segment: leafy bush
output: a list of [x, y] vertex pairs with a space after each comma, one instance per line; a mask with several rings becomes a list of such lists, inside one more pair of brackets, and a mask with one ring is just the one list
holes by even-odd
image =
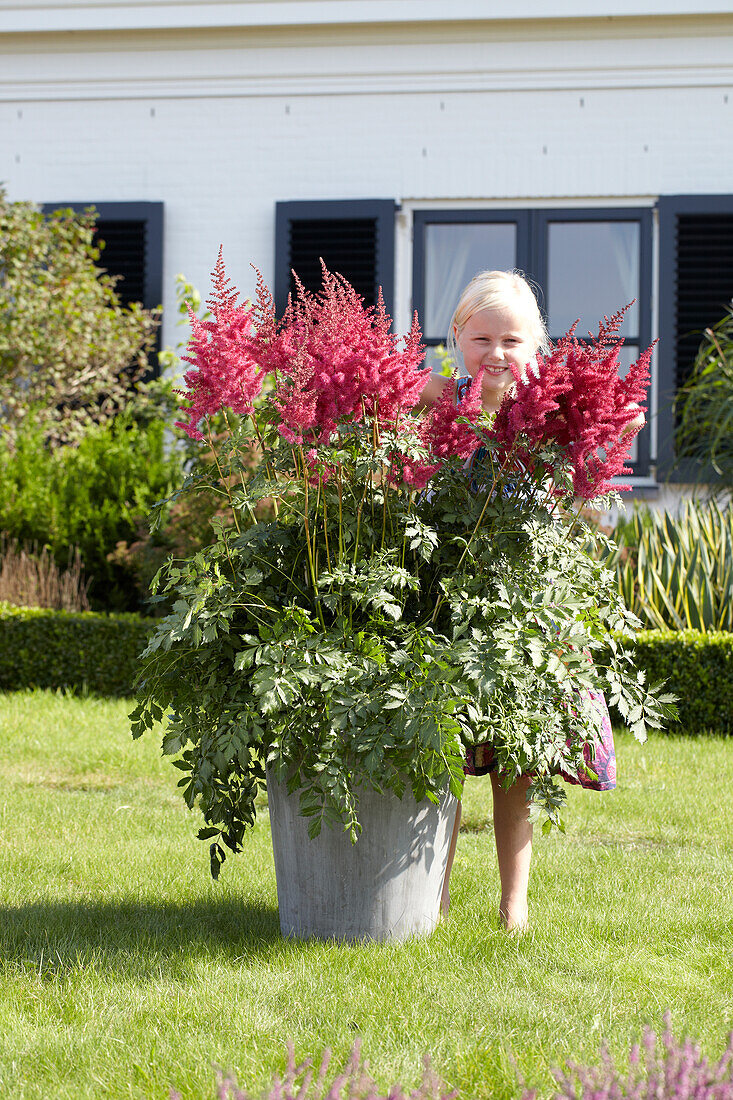
[[[650, 1027], [645, 1030], [642, 1043], [633, 1047], [630, 1053], [628, 1070], [619, 1070], [606, 1050], [602, 1051], [600, 1065], [589, 1067], [572, 1064], [566, 1072], [556, 1071], [554, 1075], [559, 1090], [552, 1100], [733, 1100], [733, 1033], [724, 1054], [716, 1064], [710, 1064], [702, 1054], [700, 1046], [689, 1039], [679, 1042], [672, 1036], [669, 1013], [665, 1013], [665, 1031], [659, 1039]], [[525, 1091], [521, 1100], [535, 1100], [537, 1092]]]
[[615, 565], [618, 587], [628, 608], [638, 616], [647, 628], [658, 629], [716, 631], [733, 631], [733, 506], [690, 500], [685, 503], [679, 516], [647, 509], [637, 511], [630, 520], [621, 520], [613, 535], [620, 549], [611, 561]]
[[[138, 656], [149, 640], [155, 621], [135, 614], [104, 615], [95, 613], [74, 614], [14, 607], [0, 603], [0, 690], [22, 690], [33, 687], [87, 690], [100, 695], [129, 695], [139, 667]], [[676, 732], [693, 734], [706, 731], [733, 732], [733, 634], [646, 631], [636, 637], [636, 661], [651, 683], [667, 679], [667, 687], [679, 697], [680, 723], [672, 728]]]
[[29, 202], [10, 202], [0, 186], [0, 418], [11, 433], [20, 430], [32, 404], [39, 405], [45, 436], [58, 442], [78, 437], [90, 423], [106, 422], [128, 403], [130, 386], [148, 370], [148, 357], [159, 321], [157, 315], [134, 303], [123, 309], [114, 288], [117, 281], [97, 265], [103, 243], [95, 238], [96, 212], [90, 207], [83, 215], [66, 209], [47, 215]]
[[164, 497], [181, 478], [182, 457], [166, 445], [165, 418], [157, 414], [161, 401], [151, 399], [152, 407], [132, 404], [110, 424], [90, 427], [76, 446], [51, 447], [45, 440], [42, 424], [30, 416], [13, 443], [8, 437], [0, 442], [0, 530], [19, 541], [47, 546], [59, 567], [67, 565], [70, 546], [78, 546], [89, 585], [89, 598], [95, 609], [138, 610], [142, 601], [134, 573], [110, 557], [120, 541], [132, 539], [154, 503]]
[[635, 656], [638, 666], [643, 669], [651, 683], [666, 679], [666, 688], [677, 696], [679, 724], [672, 727], [672, 731], [693, 734], [709, 731], [733, 734], [733, 632], [703, 633], [691, 630], [679, 631], [645, 631], [636, 636]]
[[[288, 1045], [288, 1064], [284, 1078], [274, 1075], [272, 1088], [262, 1095], [262, 1100], [452, 1100], [456, 1095], [455, 1091], [447, 1091], [430, 1068], [426, 1057], [422, 1081], [416, 1089], [407, 1092], [399, 1085], [392, 1086], [387, 1093], [377, 1088], [362, 1062], [359, 1042], [357, 1041], [344, 1068], [337, 1072], [329, 1084], [327, 1080], [331, 1055], [328, 1049], [324, 1052], [319, 1070], [314, 1074], [311, 1058], [296, 1065], [292, 1043]], [[218, 1071], [217, 1076], [217, 1100], [252, 1100], [251, 1094], [239, 1088], [235, 1079]], [[181, 1100], [181, 1094], [171, 1088], [169, 1100]]]
[[680, 457], [691, 457], [712, 468], [720, 479], [717, 487], [724, 490], [733, 488], [733, 303], [723, 319], [706, 330], [689, 380], [679, 393], [676, 404], [680, 419], [676, 443]]
[[123, 696], [131, 694], [137, 667], [138, 654], [145, 647], [152, 629], [152, 622], [134, 614], [106, 615], [94, 613], [78, 613], [22, 608], [0, 604], [0, 691], [36, 688], [87, 691], [104, 696]]

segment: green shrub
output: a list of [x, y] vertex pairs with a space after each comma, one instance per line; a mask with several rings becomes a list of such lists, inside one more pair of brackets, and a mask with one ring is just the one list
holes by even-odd
[[96, 213], [91, 207], [82, 214], [66, 209], [46, 215], [30, 202], [11, 202], [0, 184], [0, 421], [13, 437], [21, 431], [31, 408], [35, 405], [47, 438], [59, 442], [79, 438], [90, 424], [107, 422], [128, 403], [132, 384], [146, 373], [160, 314], [131, 303], [124, 309], [115, 288], [118, 278], [108, 275], [98, 263], [103, 245], [95, 231]]
[[13, 441], [0, 440], [0, 531], [22, 543], [47, 546], [60, 568], [66, 567], [70, 547], [79, 547], [91, 605], [97, 610], [140, 610], [145, 596], [137, 587], [135, 574], [111, 558], [119, 543], [137, 538], [139, 527], [155, 502], [165, 497], [182, 476], [182, 460], [177, 451], [167, 448], [165, 420], [131, 406], [108, 425], [91, 427], [76, 446], [50, 447], [40, 424], [29, 419]]
[[733, 633], [717, 632], [702, 633], [694, 630], [674, 631], [651, 630], [638, 633], [635, 645], [635, 653], [638, 666], [644, 670], [651, 683], [667, 679], [667, 689], [678, 697], [679, 725], [672, 724], [668, 732], [699, 733], [709, 730], [720, 733], [733, 733]]
[[147, 643], [153, 622], [135, 614], [108, 615], [91, 612], [81, 613], [23, 608], [0, 603], [0, 690], [22, 690], [34, 688], [86, 691], [103, 696], [130, 696], [138, 667], [138, 656]]
[[[8, 691], [34, 688], [85, 690], [104, 696], [132, 695], [132, 686], [139, 669], [139, 656], [146, 645], [155, 621], [135, 614], [74, 613], [22, 608], [0, 603], [0, 690]], [[677, 695], [681, 722], [670, 727], [670, 732], [695, 733], [710, 731], [733, 734], [733, 633], [700, 633], [696, 631], [649, 631], [638, 634], [636, 645], [637, 662], [651, 682], [668, 680], [668, 689]]]

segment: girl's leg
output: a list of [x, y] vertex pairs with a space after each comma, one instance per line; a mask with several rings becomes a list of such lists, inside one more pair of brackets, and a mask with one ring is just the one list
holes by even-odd
[[531, 782], [530, 777], [523, 777], [507, 789], [503, 788], [496, 773], [492, 772], [494, 830], [501, 886], [501, 899], [499, 909], [500, 922], [508, 929], [526, 927], [528, 922], [527, 894], [532, 847], [533, 828], [529, 821], [529, 808], [526, 800], [527, 790]]

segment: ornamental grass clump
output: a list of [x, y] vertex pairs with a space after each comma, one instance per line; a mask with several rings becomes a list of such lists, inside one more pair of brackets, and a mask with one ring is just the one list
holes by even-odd
[[[446, 787], [461, 795], [465, 746], [490, 741], [505, 783], [531, 773], [532, 814], [557, 823], [564, 794], [557, 776], [592, 769], [587, 756], [600, 720], [588, 690], [604, 690], [640, 739], [670, 713], [669, 702], [636, 671], [628, 644], [639, 622], [626, 611], [610, 570], [587, 550], [591, 538], [575, 506], [576, 493], [588, 501], [603, 494], [629, 447], [647, 360], [630, 372], [633, 382], [610, 384], [618, 352], [606, 325], [588, 353], [569, 337], [518, 382], [516, 396], [494, 418], [483, 411], [479, 376], [456, 408], [449, 393], [426, 413], [417, 411], [426, 378], [417, 319], [404, 340], [393, 335], [382, 303], [369, 310], [344, 279], [325, 270], [320, 294], [300, 290], [280, 321], [261, 279], [254, 304], [240, 305], [218, 257], [209, 319], [193, 321], [181, 425], [191, 438], [205, 440], [208, 460], [192, 470], [175, 497], [217, 496], [228, 516], [215, 519], [214, 542], [187, 559], [169, 561], [154, 580], [155, 599], [173, 601], [143, 656], [132, 729], [136, 737], [165, 716], [163, 752], [174, 757], [186, 803], [201, 809], [215, 877], [228, 847], [237, 852], [268, 768], [296, 790], [312, 836], [327, 822], [359, 835], [358, 792], [364, 787], [435, 800]], [[266, 500], [273, 513], [262, 519], [260, 504]], [[211, 420], [227, 426], [215, 439]], [[586, 382], [593, 399], [579, 400]]]

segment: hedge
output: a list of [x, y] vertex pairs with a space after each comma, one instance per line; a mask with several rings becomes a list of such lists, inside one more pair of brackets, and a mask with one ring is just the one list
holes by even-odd
[[70, 612], [18, 607], [0, 603], [0, 690], [8, 691], [33, 688], [68, 689], [104, 696], [125, 696], [131, 694], [139, 657], [155, 624], [154, 620], [132, 613], [108, 614], [93, 612]]
[[667, 689], [677, 696], [680, 722], [670, 726], [669, 732], [701, 733], [710, 730], [717, 733], [733, 734], [733, 633], [723, 632], [702, 633], [694, 630], [676, 631], [641, 631], [637, 637], [636, 654], [638, 665], [645, 670], [649, 683], [667, 679]]
[[[130, 695], [139, 657], [156, 622], [134, 614], [76, 613], [20, 608], [0, 603], [0, 690], [21, 690], [29, 688], [73, 689], [105, 696]], [[667, 679], [667, 689], [677, 695], [681, 723], [671, 725], [669, 732], [699, 733], [707, 730], [733, 734], [733, 633], [647, 631], [639, 633], [635, 649], [639, 666], [645, 670], [650, 683]]]

